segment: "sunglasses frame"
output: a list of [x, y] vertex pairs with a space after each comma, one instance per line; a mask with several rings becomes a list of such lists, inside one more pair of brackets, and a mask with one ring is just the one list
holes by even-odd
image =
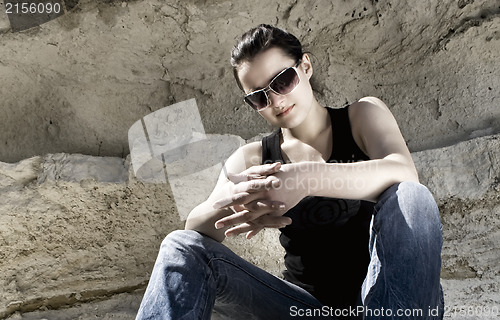
[[[254, 109], [254, 110], [259, 111], [259, 112], [268, 108], [271, 104], [268, 93], [270, 91], [278, 95], [283, 95], [283, 96], [287, 95], [291, 93], [297, 88], [300, 83], [300, 76], [297, 67], [301, 64], [302, 60], [303, 59], [299, 59], [294, 66], [290, 67], [284, 69], [280, 72], [271, 80], [267, 86], [261, 89], [253, 91], [249, 93], [244, 96], [244, 102]], [[293, 69], [298, 77], [298, 81], [294, 88], [289, 92], [285, 94], [282, 94], [277, 92], [271, 88], [271, 86], [275, 80], [279, 77], [284, 73], [290, 69]], [[247, 101], [247, 97], [248, 97], [261, 91], [263, 92], [265, 97], [266, 97], [267, 104], [266, 106], [259, 109], [259, 108], [255, 106], [251, 103]]]

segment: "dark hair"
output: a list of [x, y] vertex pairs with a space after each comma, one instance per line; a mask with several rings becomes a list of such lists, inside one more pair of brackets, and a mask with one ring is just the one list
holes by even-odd
[[302, 46], [299, 40], [293, 35], [283, 30], [273, 26], [265, 24], [262, 24], [244, 33], [233, 48], [231, 54], [231, 64], [233, 68], [233, 73], [239, 87], [243, 90], [242, 86], [237, 73], [238, 71], [238, 67], [244, 62], [251, 61], [260, 53], [271, 48], [278, 48], [282, 49], [284, 53], [297, 61], [302, 58], [303, 55]]

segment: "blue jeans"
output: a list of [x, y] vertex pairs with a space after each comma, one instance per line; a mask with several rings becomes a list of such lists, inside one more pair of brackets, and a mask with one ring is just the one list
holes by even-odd
[[175, 231], [169, 234], [163, 242], [139, 311], [136, 319], [210, 319], [213, 309], [230, 319], [333, 319], [350, 317], [356, 319], [442, 319], [444, 306], [440, 280], [442, 229], [438, 209], [432, 196], [426, 187], [414, 182], [402, 182], [385, 190], [375, 207], [371, 225], [369, 247], [371, 258], [364, 283], [360, 289], [362, 305], [344, 310], [334, 310], [321, 304], [316, 298], [300, 287], [274, 276], [244, 260], [222, 244], [195, 231]]

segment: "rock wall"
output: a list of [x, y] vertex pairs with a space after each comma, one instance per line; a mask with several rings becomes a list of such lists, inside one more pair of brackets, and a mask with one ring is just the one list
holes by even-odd
[[[132, 172], [129, 161], [121, 158], [99, 157], [71, 154], [49, 154], [27, 159], [14, 164], [0, 163], [0, 189], [2, 193], [0, 204], [0, 285], [0, 319], [12, 315], [9, 319], [63, 319], [72, 318], [89, 319], [114, 315], [127, 319], [133, 319], [149, 277], [161, 241], [168, 233], [183, 226], [178, 214], [169, 184], [154, 184], [137, 181]], [[475, 139], [448, 147], [413, 153], [421, 180], [433, 192], [441, 210], [444, 236], [442, 278], [447, 306], [473, 306], [482, 308], [500, 306], [500, 250], [497, 245], [500, 237], [500, 134]], [[240, 236], [226, 242], [233, 250], [253, 263], [277, 275], [283, 270], [283, 251], [279, 244], [276, 230], [267, 230], [249, 241]], [[204, 193], [208, 195], [217, 176], [216, 171], [205, 186]], [[456, 314], [450, 313], [451, 319], [463, 319]]]
[[0, 11], [0, 140], [0, 161], [13, 162], [34, 156], [59, 152], [124, 157], [129, 153], [126, 132], [137, 119], [175, 102], [196, 98], [207, 133], [234, 134], [246, 139], [270, 130], [264, 120], [244, 105], [228, 64], [230, 50], [241, 33], [262, 22], [275, 24], [296, 34], [312, 54], [315, 67], [314, 86], [321, 103], [339, 107], [366, 95], [380, 96], [390, 106], [399, 122], [410, 147], [414, 151], [451, 144], [468, 138], [492, 134], [500, 131], [499, 85], [500, 9], [496, 0], [391, 1], [365, 0], [347, 1], [287, 0], [278, 2], [149, 0], [143, 1], [84, 1], [65, 1], [75, 7], [54, 20], [28, 30], [13, 32], [4, 10]]

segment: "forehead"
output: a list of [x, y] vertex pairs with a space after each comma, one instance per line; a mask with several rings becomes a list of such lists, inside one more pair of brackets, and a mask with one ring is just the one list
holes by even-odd
[[272, 48], [260, 53], [251, 61], [246, 61], [242, 63], [238, 69], [238, 75], [243, 88], [246, 93], [263, 88], [268, 85], [272, 78], [284, 69], [291, 66], [295, 62], [291, 57], [287, 55], [279, 48]]

